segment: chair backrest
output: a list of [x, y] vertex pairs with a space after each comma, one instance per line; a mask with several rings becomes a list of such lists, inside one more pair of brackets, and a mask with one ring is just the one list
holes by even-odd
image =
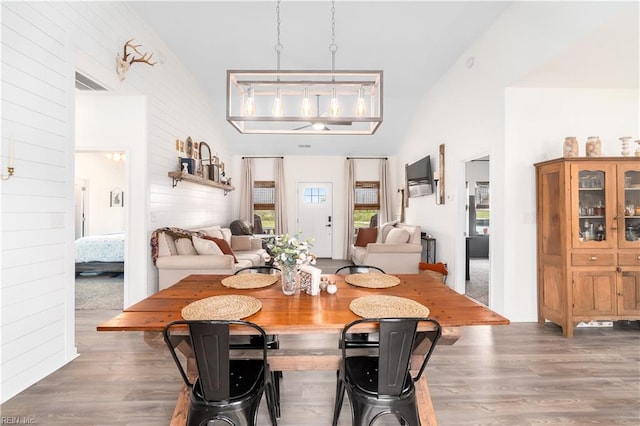
[[346, 265], [336, 270], [335, 274], [347, 274], [370, 273], [380, 273], [384, 274], [385, 272], [380, 268], [375, 266], [363, 265]]
[[242, 268], [236, 271], [234, 275], [245, 273], [250, 273], [271, 274], [275, 274], [281, 272], [281, 269], [274, 266], [265, 265], [261, 266], [253, 266]]
[[[341, 334], [341, 342], [343, 362], [349, 355], [353, 346], [349, 344], [352, 333], [351, 329], [362, 323], [377, 323], [379, 331], [378, 360], [378, 396], [399, 396], [406, 385], [405, 379], [411, 367], [411, 359], [413, 354], [425, 355], [417, 373], [412, 377], [413, 381], [419, 380], [430, 358], [441, 335], [441, 327], [435, 319], [424, 317], [409, 317], [407, 318], [367, 318], [356, 320], [345, 326]], [[426, 331], [418, 331], [419, 326], [428, 326]]]
[[230, 354], [233, 349], [229, 342], [230, 329], [231, 325], [253, 329], [251, 333], [261, 335], [263, 344], [262, 350], [263, 370], [268, 373], [267, 358], [266, 332], [259, 326], [250, 322], [238, 320], [181, 320], [169, 323], [165, 328], [163, 333], [165, 342], [169, 348], [173, 358], [185, 383], [192, 388], [194, 384], [187, 375], [187, 369], [178, 356], [177, 351], [186, 339], [190, 340], [194, 355], [203, 398], [207, 401], [221, 401], [230, 398]]

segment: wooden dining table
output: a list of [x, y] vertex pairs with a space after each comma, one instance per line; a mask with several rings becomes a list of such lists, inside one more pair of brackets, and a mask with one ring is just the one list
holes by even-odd
[[[224, 275], [190, 275], [177, 283], [125, 309], [122, 313], [98, 326], [97, 331], [143, 331], [147, 342], [156, 345], [161, 339], [161, 333], [166, 325], [172, 321], [182, 319], [182, 309], [193, 302], [213, 296], [230, 295], [245, 295], [254, 297], [260, 301], [261, 307], [257, 313], [243, 319], [258, 324], [270, 335], [335, 335], [335, 342], [327, 348], [290, 349], [281, 344], [279, 349], [269, 351], [269, 362], [273, 371], [327, 370], [335, 372], [338, 368], [342, 353], [338, 349], [338, 337], [344, 326], [360, 317], [351, 311], [350, 302], [357, 298], [370, 295], [389, 295], [413, 300], [427, 307], [430, 312], [429, 316], [437, 320], [442, 327], [443, 334], [438, 344], [453, 344], [460, 338], [463, 326], [484, 325], [509, 325], [509, 320], [486, 307], [457, 292], [426, 274], [393, 274], [401, 281], [398, 285], [387, 288], [374, 288], [358, 287], [347, 283], [342, 275], [322, 275], [337, 285], [337, 291], [334, 295], [323, 291], [314, 297], [301, 290], [290, 296], [283, 295], [279, 282], [263, 288], [251, 289], [230, 288], [223, 285]], [[423, 425], [437, 425], [425, 373], [416, 384], [420, 420]], [[185, 425], [190, 390], [184, 386], [179, 395], [171, 425]]]

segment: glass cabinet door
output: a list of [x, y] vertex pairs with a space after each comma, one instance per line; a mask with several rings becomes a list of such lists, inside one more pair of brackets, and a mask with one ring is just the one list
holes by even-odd
[[622, 204], [623, 211], [620, 215], [624, 218], [621, 221], [620, 242], [619, 247], [626, 248], [640, 247], [640, 167], [632, 167], [632, 165], [621, 165], [619, 168], [619, 174], [623, 181], [619, 183], [622, 187], [622, 192], [618, 202]]
[[[615, 245], [615, 234], [612, 234], [611, 224], [615, 215], [615, 174], [613, 168], [605, 166], [589, 165], [589, 168], [577, 166], [573, 169], [572, 177], [574, 184], [575, 196], [572, 204], [573, 210], [572, 214], [578, 219], [572, 221], [573, 247], [611, 248]], [[577, 189], [575, 187], [577, 180]]]

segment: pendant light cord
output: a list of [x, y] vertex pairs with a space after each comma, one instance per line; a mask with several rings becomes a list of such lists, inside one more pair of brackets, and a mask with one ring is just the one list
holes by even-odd
[[[331, 37], [331, 43], [329, 47], [332, 57], [332, 71], [335, 71], [335, 55], [338, 47], [335, 43], [335, 0], [332, 0], [331, 13], [332, 14], [331, 23], [332, 32]], [[335, 75], [333, 79], [335, 82]]]
[[[281, 54], [283, 47], [280, 40], [280, 33], [281, 35], [280, 28], [281, 23], [280, 14], [280, 0], [278, 0], [277, 3], [276, 7], [277, 27], [277, 43], [275, 46], [275, 50], [277, 53], [277, 70], [279, 73], [280, 69], [280, 62]], [[277, 76], [279, 82], [279, 78], [280, 79], [279, 75]]]

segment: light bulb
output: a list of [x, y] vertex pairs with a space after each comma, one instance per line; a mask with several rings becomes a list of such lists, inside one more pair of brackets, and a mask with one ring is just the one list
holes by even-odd
[[281, 95], [280, 88], [276, 88], [276, 94], [272, 108], [272, 115], [275, 116], [282, 116], [284, 113], [283, 105]]
[[302, 102], [301, 111], [301, 115], [305, 117], [308, 117], [312, 115], [312, 110], [311, 103], [309, 97], [309, 89], [305, 88]]
[[325, 126], [322, 122], [316, 122], [312, 124], [313, 129], [318, 130], [322, 130], [326, 127]]
[[341, 110], [337, 97], [337, 92], [335, 88], [334, 87], [331, 91], [331, 97], [329, 111], [329, 115], [332, 117], [336, 117], [341, 115]]
[[245, 116], [252, 116], [254, 115], [256, 111], [256, 107], [254, 93], [254, 89], [251, 87], [249, 87], [247, 95], [247, 98], [245, 102], [245, 113], [244, 111]]
[[358, 97], [356, 105], [355, 113], [357, 117], [362, 117], [366, 116], [367, 111], [366, 110], [366, 103], [364, 97], [364, 89], [362, 86], [359, 90]]

